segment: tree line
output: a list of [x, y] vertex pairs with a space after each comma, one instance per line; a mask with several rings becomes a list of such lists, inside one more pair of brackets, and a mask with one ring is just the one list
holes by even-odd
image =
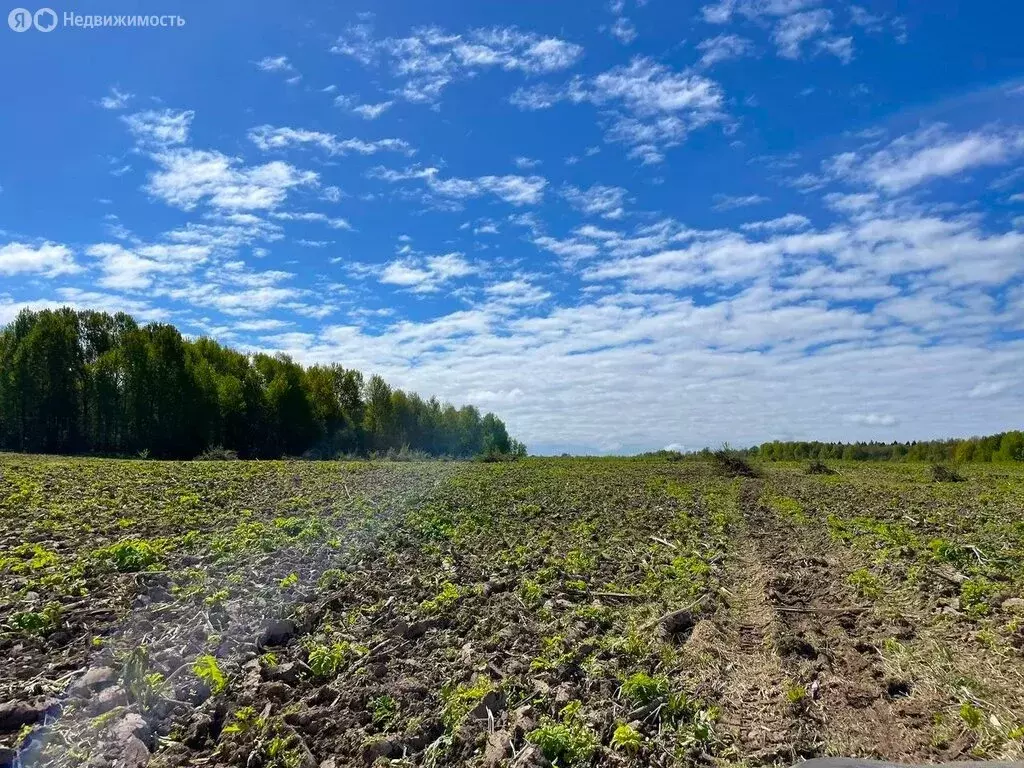
[[835, 459], [869, 461], [915, 461], [964, 463], [969, 462], [1024, 461], [1024, 431], [1009, 431], [993, 435], [960, 439], [885, 443], [879, 442], [866, 442], [844, 443], [839, 442], [773, 441], [745, 450], [747, 455], [773, 461], [814, 459], [823, 460]]
[[525, 455], [525, 446], [510, 437], [504, 423], [492, 413], [482, 415], [472, 404], [460, 408], [393, 388], [377, 375], [364, 380], [362, 373], [335, 364], [304, 367], [285, 355], [243, 354], [207, 338], [186, 340], [173, 325], [156, 323], [140, 326], [130, 315], [63, 309], [37, 311], [24, 310], [0, 332], [0, 449], [50, 453], [145, 454], [163, 458], [192, 458], [217, 446], [247, 459], [302, 455], [323, 459], [345, 454], [376, 455], [405, 449], [437, 456], [457, 457]]

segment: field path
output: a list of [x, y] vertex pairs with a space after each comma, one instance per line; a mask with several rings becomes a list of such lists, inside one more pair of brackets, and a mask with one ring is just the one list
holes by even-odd
[[790, 763], [802, 757], [843, 754], [894, 759], [920, 756], [925, 748], [892, 710], [892, 698], [900, 692], [889, 690], [877, 646], [877, 622], [868, 607], [860, 604], [845, 580], [851, 568], [844, 554], [813, 524], [784, 517], [761, 502], [762, 480], [746, 480], [740, 494], [740, 513], [729, 577], [726, 582], [728, 608], [723, 619], [728, 646], [722, 696], [723, 720], [742, 757], [757, 764]]

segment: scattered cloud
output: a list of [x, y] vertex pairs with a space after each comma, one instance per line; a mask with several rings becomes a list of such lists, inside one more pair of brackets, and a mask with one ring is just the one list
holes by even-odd
[[286, 72], [290, 73], [295, 71], [287, 56], [283, 55], [277, 56], [267, 56], [255, 63], [257, 68], [263, 71], [270, 72]]
[[491, 301], [514, 306], [535, 306], [549, 299], [552, 294], [547, 290], [534, 284], [528, 280], [521, 277], [509, 280], [491, 284], [486, 287], [485, 292]]
[[140, 145], [151, 149], [183, 144], [188, 141], [190, 127], [196, 113], [190, 110], [181, 110], [166, 109], [162, 110], [150, 110], [121, 117]]
[[567, 184], [561, 191], [562, 196], [576, 209], [589, 216], [599, 216], [609, 219], [621, 219], [625, 213], [623, 205], [627, 195], [627, 191], [620, 187], [604, 185], [595, 185], [585, 189], [581, 189]]
[[748, 231], [753, 231], [772, 232], [785, 230], [802, 229], [810, 226], [811, 222], [807, 217], [799, 214], [790, 213], [783, 216], [768, 220], [748, 223], [741, 225], [741, 229]]
[[724, 34], [712, 38], [706, 39], [697, 45], [697, 49], [702, 53], [700, 64], [705, 67], [711, 67], [720, 62], [751, 55], [754, 49], [750, 40], [734, 34]]
[[456, 199], [472, 198], [490, 194], [510, 204], [517, 206], [538, 204], [541, 200], [548, 181], [539, 176], [506, 175], [502, 176], [488, 175], [473, 178], [441, 177], [439, 169], [432, 167], [420, 167], [416, 166], [399, 171], [380, 167], [373, 169], [369, 176], [393, 183], [408, 180], [423, 180], [430, 190], [441, 197]]
[[274, 219], [288, 221], [297, 221], [322, 223], [333, 229], [340, 230], [353, 230], [352, 226], [346, 219], [338, 217], [331, 217], [319, 212], [305, 212], [275, 211], [271, 215]]
[[55, 277], [76, 272], [80, 269], [74, 261], [71, 249], [66, 245], [49, 242], [44, 242], [35, 246], [21, 242], [10, 242], [0, 247], [0, 274], [11, 276], [21, 274], [36, 274], [46, 277]]
[[635, 57], [629, 64], [615, 67], [588, 80], [576, 77], [564, 86], [555, 88], [543, 84], [518, 90], [509, 98], [512, 104], [524, 110], [546, 109], [561, 101], [576, 103], [587, 102], [599, 107], [613, 110], [613, 116], [606, 132], [606, 140], [626, 144], [630, 147], [629, 156], [648, 164], [662, 162], [665, 149], [682, 143], [690, 132], [723, 117], [724, 96], [717, 83], [699, 74], [675, 71], [646, 57]]
[[1024, 131], [1017, 129], [990, 128], [964, 133], [952, 133], [942, 124], [923, 128], [915, 133], [899, 137], [882, 149], [875, 151], [843, 153], [832, 158], [829, 169], [835, 177], [867, 183], [888, 193], [899, 193], [935, 179], [951, 177], [973, 169], [1003, 164], [1024, 153]]
[[354, 113], [368, 120], [375, 120], [394, 105], [394, 101], [389, 100], [372, 104], [362, 104], [357, 106], [352, 109]]
[[816, 9], [790, 15], [784, 18], [778, 23], [773, 32], [773, 39], [777, 47], [779, 55], [785, 58], [796, 59], [800, 57], [803, 43], [828, 31], [831, 27], [831, 12], [825, 9]]
[[370, 155], [383, 151], [393, 151], [411, 155], [415, 152], [405, 140], [394, 138], [388, 138], [369, 141], [354, 138], [340, 139], [332, 134], [305, 129], [262, 125], [251, 129], [248, 134], [250, 140], [260, 149], [265, 151], [282, 150], [310, 145], [317, 147], [333, 155], [343, 155], [351, 153]]
[[462, 254], [453, 252], [449, 254], [404, 259], [387, 263], [379, 277], [380, 283], [396, 285], [416, 293], [428, 293], [437, 291], [444, 282], [474, 274], [475, 270], [464, 258]]
[[209, 258], [211, 249], [205, 246], [178, 244], [160, 244], [129, 248], [119, 244], [101, 243], [86, 248], [87, 255], [99, 261], [103, 274], [97, 285], [108, 289], [132, 291], [149, 289], [153, 285], [154, 277], [160, 274], [187, 274]]
[[112, 110], [120, 110], [125, 108], [130, 100], [134, 98], [134, 94], [122, 91], [116, 87], [112, 87], [109, 94], [101, 98], [98, 103], [102, 108]]
[[632, 43], [636, 39], [638, 35], [636, 28], [628, 18], [622, 17], [618, 17], [609, 29], [610, 34], [620, 42], [627, 45]]
[[300, 170], [285, 162], [277, 161], [255, 166], [247, 166], [238, 158], [230, 157], [219, 152], [190, 149], [175, 149], [157, 153], [154, 158], [160, 168], [150, 174], [146, 190], [154, 197], [183, 210], [192, 210], [202, 201], [214, 208], [229, 212], [276, 208], [293, 188], [314, 185], [318, 177], [315, 172]]
[[399, 82], [394, 94], [411, 102], [436, 103], [444, 90], [452, 82], [470, 77], [477, 72], [490, 69], [521, 72], [530, 75], [548, 73], [568, 68], [579, 60], [583, 53], [582, 46], [554, 37], [545, 37], [511, 27], [474, 28], [463, 34], [450, 33], [438, 27], [418, 28], [405, 38], [375, 38], [369, 24], [357, 24], [349, 27], [330, 49], [334, 53], [351, 57], [365, 65], [385, 65]]
[[752, 206], [768, 202], [769, 198], [759, 194], [753, 194], [742, 196], [734, 196], [723, 194], [716, 194], [713, 198], [713, 202], [712, 209], [719, 211], [723, 211]]
[[980, 382], [971, 388], [966, 395], [970, 398], [987, 398], [1001, 393], [1007, 390], [1011, 386], [1011, 382], [1003, 380], [1001, 381], [988, 381]]
[[892, 415], [875, 413], [859, 413], [857, 414], [851, 414], [846, 417], [847, 421], [856, 424], [864, 426], [893, 426], [898, 423], [898, 419]]

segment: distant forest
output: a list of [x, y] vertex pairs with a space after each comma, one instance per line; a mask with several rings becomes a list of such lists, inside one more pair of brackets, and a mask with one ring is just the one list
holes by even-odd
[[838, 459], [872, 461], [900, 461], [898, 460], [959, 463], [967, 462], [1024, 461], [1024, 431], [1009, 431], [989, 436], [946, 440], [884, 443], [878, 442], [838, 443], [810, 442], [788, 442], [772, 441], [742, 452], [748, 455], [768, 460]]
[[203, 337], [189, 342], [171, 325], [153, 323], [140, 327], [130, 315], [65, 309], [23, 312], [0, 332], [0, 449], [50, 453], [145, 454], [165, 458], [192, 458], [217, 446], [247, 459], [303, 455], [322, 459], [347, 454], [382, 454], [407, 449], [437, 456], [457, 457], [523, 455], [526, 447], [510, 437], [502, 420], [470, 405], [459, 408], [390, 387], [379, 375], [365, 380], [360, 372], [335, 365], [302, 366], [283, 355], [246, 355]]

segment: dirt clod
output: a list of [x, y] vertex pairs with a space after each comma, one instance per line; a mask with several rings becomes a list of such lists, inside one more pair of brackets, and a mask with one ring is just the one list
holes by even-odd
[[10, 701], [0, 705], [0, 733], [8, 733], [15, 732], [26, 726], [41, 722], [47, 714], [55, 709], [57, 703], [52, 700], [41, 699], [33, 702], [19, 701]]
[[489, 768], [497, 768], [509, 753], [512, 745], [511, 739], [508, 733], [504, 731], [496, 731], [488, 735], [487, 744], [485, 748], [483, 761], [485, 766]]
[[512, 768], [548, 768], [551, 764], [543, 755], [540, 749], [534, 745], [529, 745], [519, 753], [512, 764]]
[[111, 729], [111, 737], [118, 742], [126, 742], [133, 737], [137, 738], [145, 744], [149, 744], [152, 737], [152, 732], [146, 720], [139, 713], [128, 713], [114, 724]]
[[271, 621], [266, 624], [257, 640], [257, 646], [261, 648], [278, 647], [286, 645], [298, 633], [298, 628], [295, 622], [290, 620], [285, 619]]
[[121, 746], [119, 750], [119, 757], [113, 762], [113, 768], [142, 768], [150, 762], [151, 755], [148, 749], [141, 739], [131, 735]]
[[69, 694], [73, 696], [87, 696], [94, 692], [114, 683], [117, 679], [117, 671], [110, 667], [97, 667], [89, 670], [77, 681], [69, 688]]

